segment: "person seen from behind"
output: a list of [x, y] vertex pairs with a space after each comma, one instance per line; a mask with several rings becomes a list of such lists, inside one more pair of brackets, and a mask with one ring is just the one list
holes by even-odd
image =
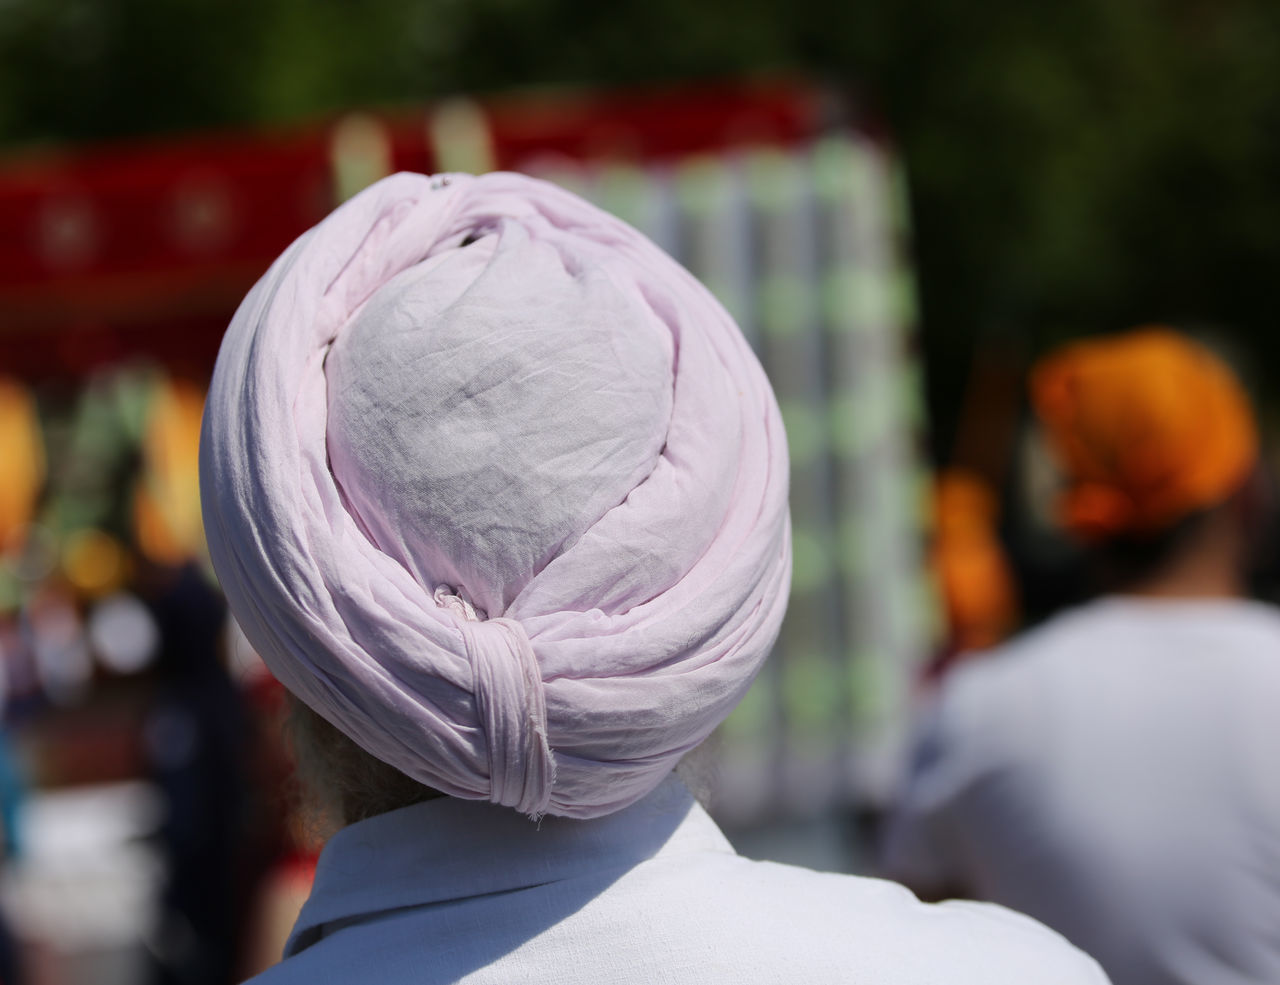
[[760, 366], [725, 310], [691, 276], [634, 229], [555, 186], [515, 174], [399, 176], [375, 183], [293, 244], [246, 298], [225, 336], [209, 394], [201, 450], [201, 492], [211, 557], [243, 632], [294, 698], [296, 752], [335, 830], [281, 961], [255, 983], [609, 983], [824, 982], [979, 985], [1099, 985], [1107, 980], [1094, 962], [1030, 919], [981, 903], [927, 905], [890, 883], [741, 859], [671, 771], [737, 704], [768, 654], [785, 609], [790, 571], [786, 444], [778, 407]]
[[1241, 384], [1214, 353], [1175, 331], [1154, 327], [1066, 346], [1043, 360], [1031, 374], [1031, 402], [1063, 478], [1058, 520], [1088, 550], [1102, 595], [958, 667], [943, 681], [920, 728], [910, 767], [884, 842], [884, 871], [932, 897], [960, 894], [1001, 903], [1036, 917], [1097, 958], [1117, 985], [1259, 985], [1280, 980], [1280, 780], [1273, 757], [1280, 741], [1280, 610], [1247, 597], [1251, 551], [1265, 526], [1267, 509], [1254, 414]]

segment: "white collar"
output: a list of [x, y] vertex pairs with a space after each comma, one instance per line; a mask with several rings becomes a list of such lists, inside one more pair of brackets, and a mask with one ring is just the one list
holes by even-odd
[[701, 852], [734, 853], [731, 845], [683, 785], [672, 775], [638, 803], [606, 817], [583, 821], [549, 816], [536, 823], [508, 808], [482, 802], [442, 797], [376, 816], [341, 829], [329, 840], [319, 859], [314, 886], [285, 947], [285, 958], [300, 952], [339, 927], [362, 922], [380, 913], [529, 888], [573, 878], [619, 876], [649, 858]]

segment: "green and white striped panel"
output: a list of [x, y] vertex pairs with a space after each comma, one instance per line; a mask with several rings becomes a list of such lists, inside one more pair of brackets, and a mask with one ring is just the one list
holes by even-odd
[[907, 229], [899, 171], [881, 145], [841, 133], [796, 151], [767, 148], [686, 159], [668, 165], [543, 173], [639, 227], [698, 276], [733, 314], [756, 350], [777, 393], [790, 442], [794, 572], [789, 610], [775, 651], [752, 690], [719, 732], [716, 806], [724, 819], [744, 824], [779, 815], [806, 815], [883, 796], [905, 731], [911, 682], [926, 652], [933, 615], [919, 545], [926, 484], [919, 451], [923, 413], [918, 362], [912, 352], [913, 285], [902, 247]]

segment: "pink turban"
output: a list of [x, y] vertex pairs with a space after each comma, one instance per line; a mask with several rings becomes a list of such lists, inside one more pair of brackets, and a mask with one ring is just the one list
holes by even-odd
[[242, 629], [282, 683], [371, 754], [445, 794], [505, 804], [524, 813], [592, 817], [618, 810], [643, 796], [723, 719], [745, 692], [776, 637], [785, 606], [790, 569], [786, 447], [778, 409], [762, 370], [729, 315], [695, 279], [636, 230], [555, 186], [514, 174], [436, 176], [399, 174], [370, 187], [295, 241], [243, 301], [223, 341], [206, 407], [200, 456], [203, 509], [212, 560]]

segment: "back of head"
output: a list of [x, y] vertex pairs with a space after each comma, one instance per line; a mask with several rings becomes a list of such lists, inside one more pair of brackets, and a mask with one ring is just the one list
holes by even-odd
[[1071, 343], [1045, 357], [1031, 372], [1031, 400], [1066, 486], [1058, 506], [1058, 520], [1066, 531], [1092, 549], [1114, 572], [1113, 580], [1130, 580], [1164, 563], [1203, 528], [1203, 519], [1232, 498], [1256, 469], [1258, 438], [1251, 406], [1242, 386], [1227, 366], [1207, 348], [1168, 328], [1146, 327], [1123, 334]]
[[771, 645], [784, 609], [790, 562], [785, 439], [773, 394], [737, 327], [703, 287], [638, 232], [559, 188], [515, 174], [396, 176], [363, 192], [293, 244], [245, 299], [225, 337], [212, 384], [201, 440], [201, 489], [211, 556], [236, 616], [274, 674], [308, 706], [375, 758], [443, 794], [504, 804], [531, 815], [596, 816], [633, 803], [656, 785], [681, 755], [702, 741], [742, 696]]
[[1087, 540], [1104, 540], [1113, 535], [1153, 533], [1165, 530], [1196, 511], [1219, 505], [1240, 487], [1257, 461], [1257, 436], [1252, 411], [1242, 387], [1224, 363], [1204, 347], [1166, 328], [1145, 328], [1117, 336], [1073, 343], [1047, 356], [1032, 370], [1032, 401], [1069, 485], [1061, 505], [1061, 521], [1068, 530]]

